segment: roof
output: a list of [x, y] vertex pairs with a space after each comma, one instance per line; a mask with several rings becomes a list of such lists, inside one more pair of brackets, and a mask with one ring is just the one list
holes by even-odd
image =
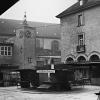
[[0, 46], [13, 46], [15, 44], [8, 42], [0, 42]]
[[54, 38], [59, 39], [60, 37], [60, 32], [61, 34], [60, 29], [60, 25], [58, 24], [54, 25], [50, 25], [36, 28], [37, 32], [36, 36], [39, 38], [42, 38], [40, 37], [45, 38]]
[[[27, 22], [30, 27], [36, 27], [37, 32], [37, 36], [40, 37], [60, 37], [60, 25], [58, 24], [50, 23], [36, 22], [29, 21]], [[0, 36], [2, 32], [2, 34], [7, 34], [12, 35], [10, 34], [15, 34], [15, 30], [20, 27], [22, 26], [23, 21], [22, 20], [18, 20], [6, 19], [0, 19]]]
[[88, 9], [95, 7], [100, 6], [100, 1], [96, 0], [92, 0], [90, 1], [89, 1], [81, 6], [80, 7], [80, 3], [78, 2], [73, 5], [58, 15], [55, 17], [60, 18], [71, 15], [72, 14], [74, 14]]
[[[20, 0], [1, 0], [0, 7], [0, 16], [2, 14], [12, 6]], [[6, 5], [5, 6], [5, 4], [6, 4]]]

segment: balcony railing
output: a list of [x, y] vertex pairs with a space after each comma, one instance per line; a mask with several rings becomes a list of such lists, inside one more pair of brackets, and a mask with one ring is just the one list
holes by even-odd
[[84, 53], [85, 51], [85, 45], [78, 45], [76, 49], [77, 53]]

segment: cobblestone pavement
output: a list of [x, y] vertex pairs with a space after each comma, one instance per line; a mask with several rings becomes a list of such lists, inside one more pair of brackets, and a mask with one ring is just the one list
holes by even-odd
[[0, 86], [0, 100], [97, 100], [97, 98], [98, 96], [94, 94], [100, 91], [100, 86], [94, 86], [88, 85], [90, 86], [79, 87], [81, 86], [77, 87], [75, 87], [70, 91], [66, 91], [58, 92], [54, 91], [56, 92], [52, 91], [54, 92], [47, 92], [32, 90], [24, 90], [20, 88], [19, 89], [16, 87], [5, 87], [1, 88]]

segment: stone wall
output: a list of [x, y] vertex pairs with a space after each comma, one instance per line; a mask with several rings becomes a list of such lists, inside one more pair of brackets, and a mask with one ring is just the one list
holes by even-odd
[[[27, 26], [27, 28], [26, 26], [24, 30], [24, 27], [17, 30], [16, 33], [16, 37], [14, 43], [14, 63], [20, 66], [20, 68], [28, 69], [32, 69], [32, 67], [36, 66], [36, 58], [35, 53], [36, 41], [36, 37], [35, 36], [36, 32], [35, 28], [31, 28]], [[31, 32], [31, 37], [27, 37], [26, 32], [29, 31]], [[22, 30], [22, 37], [20, 37], [20, 33]]]
[[[93, 52], [95, 51], [96, 52], [99, 54], [100, 52], [100, 44], [99, 46], [100, 40], [100, 12], [99, 14], [100, 10], [100, 7], [95, 7], [91, 9], [89, 9], [87, 10], [82, 12], [71, 15], [61, 18], [61, 32], [62, 48], [61, 50], [62, 62], [64, 62], [67, 56], [71, 54], [75, 56], [76, 57], [80, 55], [80, 54], [76, 52], [76, 48], [78, 44], [78, 34], [83, 32], [85, 36], [85, 40], [86, 52], [82, 54], [87, 56], [87, 60], [89, 59], [89, 55]], [[78, 15], [81, 14], [83, 15], [83, 24], [84, 22], [83, 26], [78, 27]]]

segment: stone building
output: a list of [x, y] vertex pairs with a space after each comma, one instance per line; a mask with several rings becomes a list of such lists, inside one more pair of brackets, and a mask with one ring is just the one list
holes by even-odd
[[37, 65], [38, 66], [42, 66], [46, 64], [50, 64], [51, 59], [54, 59], [55, 63], [59, 63], [61, 58], [60, 45], [60, 25], [58, 24], [47, 23], [31, 22], [27, 22], [26, 18], [26, 14], [24, 17], [24, 21], [13, 20], [5, 19], [0, 19], [0, 86], [7, 86], [12, 85], [12, 81], [15, 81], [16, 77], [19, 77], [15, 75], [20, 75], [18, 74], [20, 73], [13, 70], [24, 69], [35, 69]]
[[[60, 63], [61, 61], [61, 46], [60, 41], [61, 43], [60, 38], [60, 34], [58, 36], [58, 32], [60, 33], [60, 26], [59, 29], [56, 30], [56, 27], [58, 26], [52, 25], [51, 26], [36, 28], [37, 32], [36, 39], [36, 52], [37, 64], [39, 67], [42, 63], [42, 65], [50, 64], [51, 60], [52, 59], [53, 59], [55, 64]], [[40, 35], [44, 33], [45, 33], [47, 34], [42, 35]], [[48, 32], [48, 35], [47, 33], [45, 32]], [[43, 30], [45, 31], [40, 31]], [[51, 32], [53, 31], [54, 33]]]
[[[99, 29], [100, 23], [100, 12], [99, 14], [100, 8], [100, 0], [78, 0], [78, 2], [77, 2], [73, 5], [55, 17], [60, 18], [61, 26], [61, 39], [62, 43], [61, 56], [61, 61], [65, 63], [75, 63], [71, 65], [74, 66], [76, 62], [77, 63], [76, 66], [79, 66], [80, 70], [78, 70], [81, 74], [82, 72], [83, 77], [87, 78], [91, 77], [93, 84], [99, 84], [100, 82], [100, 71], [99, 67], [100, 59], [100, 44], [99, 46], [100, 40], [100, 27]], [[88, 74], [90, 73], [90, 70], [87, 68], [90, 66], [92, 66], [92, 75]], [[83, 66], [83, 70], [82, 68]], [[86, 66], [86, 70], [85, 68]]]

